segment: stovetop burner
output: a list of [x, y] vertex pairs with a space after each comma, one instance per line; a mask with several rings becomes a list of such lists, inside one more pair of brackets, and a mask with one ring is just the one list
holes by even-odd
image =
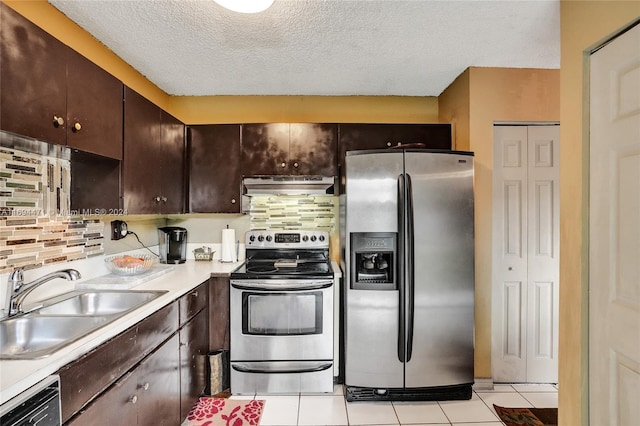
[[278, 271], [278, 268], [274, 267], [273, 265], [265, 264], [266, 265], [261, 265], [247, 266], [246, 269], [247, 273], [262, 274], [274, 273]]

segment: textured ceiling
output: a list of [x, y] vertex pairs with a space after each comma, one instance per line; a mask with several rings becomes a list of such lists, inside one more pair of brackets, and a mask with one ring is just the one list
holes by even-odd
[[56, 7], [170, 95], [383, 95], [438, 96], [466, 67], [560, 68], [560, 39], [559, 0], [276, 0], [271, 8], [259, 14], [249, 15], [228, 11], [209, 0], [48, 0]]

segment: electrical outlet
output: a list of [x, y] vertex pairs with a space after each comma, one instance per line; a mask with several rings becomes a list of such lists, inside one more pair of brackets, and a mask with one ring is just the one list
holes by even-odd
[[116, 221], [111, 221], [111, 240], [119, 240], [123, 238], [128, 234], [128, 230], [127, 223], [119, 220], [114, 220]]

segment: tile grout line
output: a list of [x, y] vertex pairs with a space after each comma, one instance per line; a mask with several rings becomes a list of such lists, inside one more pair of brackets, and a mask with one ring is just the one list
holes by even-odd
[[[497, 419], [499, 421], [504, 424], [501, 420], [499, 416], [495, 413], [493, 408], [489, 406], [485, 400], [475, 391], [473, 392], [477, 394], [476, 395], [490, 411]], [[515, 388], [514, 389], [515, 391]]]
[[395, 415], [397, 420], [397, 424], [400, 426], [402, 425], [401, 421], [400, 421], [398, 413], [394, 404], [393, 405], [393, 401], [388, 401], [390, 402]]
[[438, 406], [444, 415], [450, 425], [454, 425], [453, 424], [451, 420], [444, 409], [443, 408], [440, 402], [441, 401], [436, 401], [438, 405]]

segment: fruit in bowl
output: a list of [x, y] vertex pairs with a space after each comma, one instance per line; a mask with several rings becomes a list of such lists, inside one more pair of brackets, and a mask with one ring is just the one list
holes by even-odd
[[131, 255], [116, 255], [105, 258], [106, 265], [111, 272], [121, 275], [135, 275], [143, 273], [151, 269], [156, 260], [156, 256], [145, 254], [135, 254]]

